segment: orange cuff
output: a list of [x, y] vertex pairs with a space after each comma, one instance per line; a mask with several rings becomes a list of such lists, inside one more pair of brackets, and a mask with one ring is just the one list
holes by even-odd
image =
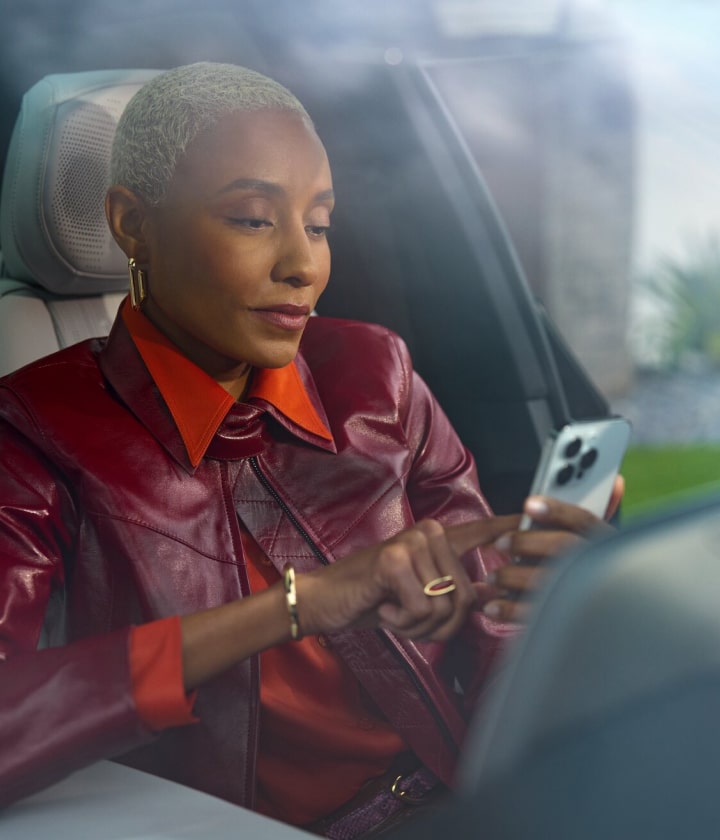
[[175, 616], [131, 628], [129, 647], [129, 657], [132, 692], [138, 715], [147, 726], [156, 731], [171, 727], [197, 722], [197, 718], [191, 713], [196, 693], [187, 696], [184, 688], [182, 661], [182, 640], [179, 616]]

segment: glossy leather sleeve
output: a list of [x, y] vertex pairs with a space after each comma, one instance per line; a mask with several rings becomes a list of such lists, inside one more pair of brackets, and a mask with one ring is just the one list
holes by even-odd
[[72, 574], [71, 560], [75, 539], [72, 491], [65, 487], [35, 448], [7, 423], [0, 421], [0, 806], [27, 795], [98, 759], [111, 757], [153, 737], [137, 716], [132, 699], [128, 661], [129, 628], [61, 646], [37, 649], [46, 612], [56, 598], [62, 598], [65, 576]]

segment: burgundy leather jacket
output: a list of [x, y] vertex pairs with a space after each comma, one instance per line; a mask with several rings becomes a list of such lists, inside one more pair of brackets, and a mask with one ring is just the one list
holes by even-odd
[[[128, 626], [217, 605], [249, 594], [237, 516], [279, 570], [290, 559], [299, 573], [391, 536], [421, 517], [435, 517], [449, 524], [487, 513], [471, 459], [428, 390], [413, 370], [403, 341], [386, 329], [347, 321], [313, 318], [308, 325], [296, 363], [313, 403], [333, 434], [333, 443], [314, 438], [261, 399], [234, 405], [197, 468], [191, 466], [178, 431], [120, 318], [108, 339], [78, 343], [0, 380], [0, 661], [0, 803], [9, 803], [97, 759], [110, 757], [252, 808], [258, 723], [258, 657], [249, 658], [199, 689], [195, 706], [200, 723], [155, 734], [142, 725], [133, 704], [128, 664]], [[449, 782], [465, 730], [467, 715], [502, 631], [476, 617], [450, 646], [412, 644], [380, 631], [350, 631], [334, 634], [332, 644], [392, 724], [430, 769]], [[475, 578], [484, 575], [483, 558], [477, 552], [470, 560]], [[36, 649], [45, 625], [47, 647]], [[465, 689], [464, 698], [454, 689], [456, 678]]]

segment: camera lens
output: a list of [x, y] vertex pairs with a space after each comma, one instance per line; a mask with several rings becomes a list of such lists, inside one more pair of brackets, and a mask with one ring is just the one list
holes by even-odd
[[567, 464], [557, 472], [556, 481], [558, 485], [563, 486], [569, 482], [572, 478], [574, 473], [574, 469], [571, 464]]
[[598, 454], [597, 450], [595, 448], [591, 448], [586, 452], [582, 455], [580, 462], [583, 469], [589, 469], [595, 462], [597, 460]]
[[565, 457], [572, 458], [576, 456], [580, 450], [582, 445], [582, 440], [578, 437], [568, 443], [565, 448]]

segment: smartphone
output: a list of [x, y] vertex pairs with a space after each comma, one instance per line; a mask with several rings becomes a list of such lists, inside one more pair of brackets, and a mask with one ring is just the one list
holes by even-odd
[[[546, 495], [581, 507], [601, 518], [605, 515], [616, 477], [619, 471], [631, 435], [631, 424], [623, 417], [610, 417], [589, 421], [574, 421], [550, 433], [543, 447], [529, 495]], [[530, 517], [524, 515], [519, 528], [526, 529], [537, 526]]]

